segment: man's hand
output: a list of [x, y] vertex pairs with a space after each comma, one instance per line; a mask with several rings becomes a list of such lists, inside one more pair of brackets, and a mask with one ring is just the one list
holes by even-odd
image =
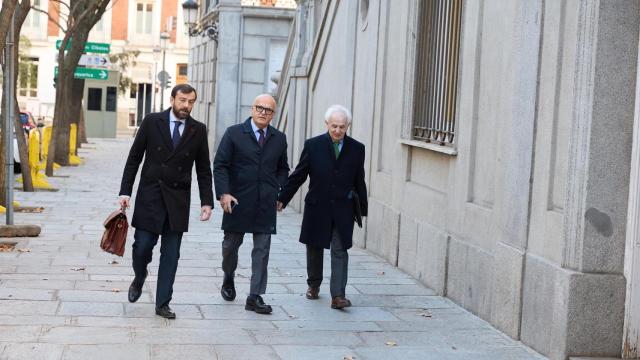
[[276, 204], [277, 206], [277, 211], [280, 212], [283, 210], [283, 203], [279, 201], [278, 200]]
[[212, 207], [208, 205], [201, 206], [200, 221], [206, 221], [210, 219], [212, 211]]
[[120, 196], [118, 202], [121, 208], [124, 209], [128, 209], [130, 204], [130, 197], [125, 195], [121, 195], [123, 196]]
[[238, 205], [238, 201], [236, 198], [229, 194], [223, 194], [220, 198], [219, 202], [224, 212], [231, 214], [232, 210], [235, 205]]

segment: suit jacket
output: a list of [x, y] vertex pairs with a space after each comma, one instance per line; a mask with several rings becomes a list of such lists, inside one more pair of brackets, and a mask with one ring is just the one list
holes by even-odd
[[366, 216], [368, 208], [364, 169], [365, 149], [364, 145], [350, 137], [345, 136], [339, 157], [336, 158], [330, 134], [326, 133], [305, 141], [304, 147], [297, 167], [289, 177], [279, 196], [279, 200], [286, 206], [298, 189], [306, 180], [308, 175], [310, 179], [309, 190], [305, 198], [305, 203], [302, 226], [300, 237], [300, 242], [318, 248], [330, 248], [332, 226], [336, 227], [346, 248], [350, 248], [352, 244], [352, 235], [354, 224], [354, 205], [350, 195], [351, 191], [355, 191], [358, 195], [360, 200], [360, 208], [362, 216]]
[[218, 199], [224, 194], [229, 194], [238, 199], [238, 205], [232, 210], [232, 214], [224, 213], [222, 225], [222, 229], [226, 231], [249, 233], [276, 233], [276, 202], [278, 191], [286, 181], [289, 170], [287, 159], [287, 148], [286, 135], [271, 126], [268, 127], [263, 148], [259, 146], [251, 125], [251, 117], [243, 123], [231, 126], [227, 129], [221, 140], [214, 159], [214, 178], [216, 195]]
[[120, 195], [131, 195], [134, 182], [138, 168], [144, 156], [145, 161], [142, 167], [139, 185], [135, 202], [135, 208], [132, 220], [132, 226], [158, 234], [162, 233], [165, 219], [168, 215], [170, 230], [182, 232], [188, 231], [192, 169], [195, 162], [201, 205], [213, 206], [212, 175], [211, 171], [206, 126], [190, 117], [186, 121], [181, 140], [176, 149], [173, 149], [169, 128], [169, 109], [160, 113], [152, 113], [146, 116], [140, 126], [128, 156], [122, 178]]

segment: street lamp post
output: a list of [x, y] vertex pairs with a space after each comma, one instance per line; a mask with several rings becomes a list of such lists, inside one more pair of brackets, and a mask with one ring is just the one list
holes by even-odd
[[[169, 33], [163, 31], [160, 35], [160, 39], [162, 51], [162, 73], [164, 77], [166, 74], [165, 68], [166, 60], [166, 45], [167, 41], [170, 37]], [[164, 111], [164, 91], [167, 81], [166, 77], [165, 80], [161, 82], [161, 92], [160, 107], [160, 111]]]
[[156, 105], [156, 100], [157, 94], [156, 96], [157, 82], [157, 72], [158, 74], [157, 65], [158, 61], [160, 60], [161, 50], [160, 46], [154, 46], [152, 50], [153, 54], [154, 64], [153, 81], [152, 98], [152, 112], [157, 112]]

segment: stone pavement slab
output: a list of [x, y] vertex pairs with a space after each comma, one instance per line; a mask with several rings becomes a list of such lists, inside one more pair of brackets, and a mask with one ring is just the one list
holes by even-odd
[[198, 222], [199, 199], [195, 180], [192, 192], [190, 232], [184, 235], [172, 304], [179, 318], [171, 322], [155, 315], [154, 306], [159, 250], [157, 246], [141, 299], [135, 305], [127, 302], [127, 289], [133, 277], [131, 266], [132, 228], [123, 258], [104, 253], [99, 247], [103, 219], [115, 209], [121, 175], [131, 139], [92, 139], [91, 147], [79, 150], [85, 162], [82, 166], [61, 168], [50, 181], [59, 192], [15, 193], [16, 200], [27, 206], [45, 206], [43, 213], [15, 213], [15, 223], [42, 225], [40, 237], [16, 239], [18, 252], [0, 253], [0, 359], [58, 360], [77, 359], [132, 359], [141, 360], [190, 359], [275, 359], [468, 359], [515, 360], [544, 359], [540, 355], [506, 336], [446, 298], [440, 297], [410, 276], [363, 249], [350, 249], [348, 296], [355, 306], [341, 311], [329, 308], [328, 276], [330, 271], [330, 257], [325, 255], [325, 278], [318, 301], [305, 299], [306, 281], [305, 249], [298, 241], [301, 215], [289, 210], [278, 215], [278, 234], [273, 237], [269, 268], [269, 284], [264, 299], [275, 308], [272, 315], [260, 315], [244, 310], [250, 275], [251, 236], [247, 236], [241, 249], [236, 281], [238, 296], [234, 302], [224, 301], [219, 294], [223, 273], [221, 269], [221, 213], [217, 204], [211, 222]]

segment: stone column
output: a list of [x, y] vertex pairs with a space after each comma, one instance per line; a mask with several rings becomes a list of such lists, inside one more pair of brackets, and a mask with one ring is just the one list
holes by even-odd
[[563, 24], [565, 57], [561, 71], [567, 73], [569, 92], [561, 95], [570, 100], [570, 134], [567, 145], [569, 155], [561, 241], [562, 249], [560, 264], [528, 259], [526, 267], [522, 329], [522, 341], [553, 359], [565, 359], [572, 356], [617, 357], [621, 354], [625, 290], [625, 280], [623, 274], [628, 192], [638, 50], [638, 37], [640, 5], [637, 1], [585, 0], [565, 3]]
[[211, 148], [216, 148], [227, 127], [241, 121], [243, 119], [237, 119], [237, 114], [240, 85], [240, 76], [239, 72], [241, 59], [242, 13], [242, 9], [240, 5], [240, 0], [220, 0], [218, 7], [219, 34], [218, 41], [218, 54], [216, 68], [216, 109], [215, 144], [210, 144]]

